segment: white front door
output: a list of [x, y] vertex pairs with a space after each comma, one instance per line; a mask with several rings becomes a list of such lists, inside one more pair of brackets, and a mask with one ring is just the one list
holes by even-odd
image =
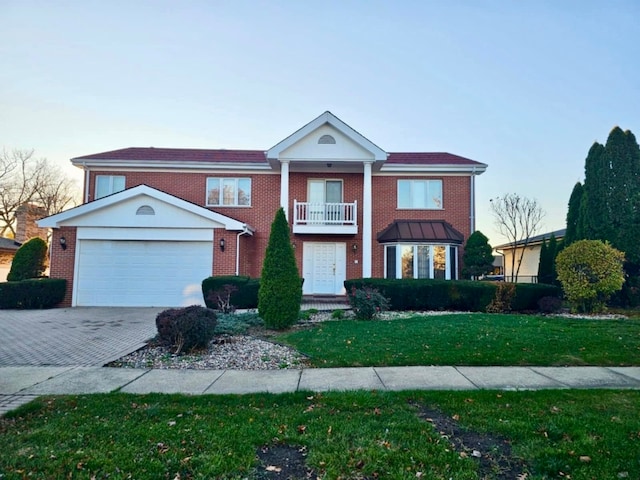
[[303, 242], [303, 275], [304, 279], [303, 290], [303, 294], [318, 294], [339, 295], [345, 293], [344, 284], [346, 277], [346, 243], [337, 243]]

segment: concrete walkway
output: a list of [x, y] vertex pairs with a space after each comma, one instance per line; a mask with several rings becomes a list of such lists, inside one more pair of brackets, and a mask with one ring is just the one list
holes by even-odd
[[0, 415], [40, 395], [107, 393], [115, 391], [139, 394], [151, 393], [218, 394], [244, 394], [262, 392], [278, 393], [302, 391], [386, 390], [477, 390], [482, 389], [513, 390], [614, 388], [640, 389], [640, 367], [453, 367], [449, 366], [431, 367], [385, 367], [250, 371], [226, 370], [189, 370], [133, 369], [73, 366], [61, 367], [12, 366], [0, 368]]

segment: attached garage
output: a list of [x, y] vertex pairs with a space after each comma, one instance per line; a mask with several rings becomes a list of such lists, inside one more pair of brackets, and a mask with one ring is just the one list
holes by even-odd
[[[72, 209], [39, 221], [39, 226], [54, 228], [54, 242], [62, 246], [60, 251], [56, 245], [52, 252], [52, 276], [67, 278], [71, 290], [67, 304], [74, 306], [172, 307], [205, 303], [201, 290], [201, 281], [213, 274], [217, 250], [213, 245], [225, 231], [233, 232], [232, 236], [254, 233], [252, 228], [236, 220], [146, 186], [141, 185]], [[217, 260], [237, 264], [238, 249], [232, 249]], [[73, 240], [64, 237], [64, 232], [69, 232], [73, 231]], [[71, 269], [73, 275], [64, 274]], [[73, 269], [68, 268], [73, 261]]]
[[202, 304], [201, 281], [211, 275], [213, 249], [212, 242], [198, 242], [152, 241], [88, 240], [84, 239], [78, 242], [78, 269], [76, 275], [76, 306], [170, 306]]

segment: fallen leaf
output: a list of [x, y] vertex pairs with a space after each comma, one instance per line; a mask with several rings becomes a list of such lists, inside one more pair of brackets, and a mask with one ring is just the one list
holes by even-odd
[[266, 471], [275, 472], [281, 472], [282, 470], [281, 468], [276, 466], [271, 465], [266, 467]]
[[301, 434], [305, 433], [307, 427], [305, 426], [307, 425], [299, 425], [297, 428], [298, 432]]
[[587, 456], [580, 456], [579, 459], [581, 462], [586, 463], [590, 463], [591, 461], [591, 457]]
[[473, 450], [472, 455], [473, 457], [477, 458], [481, 458], [482, 456], [481, 452], [477, 450]]
[[452, 416], [452, 419], [456, 421], [459, 421], [460, 420], [460, 416], [457, 414], [456, 414]]
[[177, 422], [175, 421], [169, 421], [168, 424], [168, 426], [175, 426]]

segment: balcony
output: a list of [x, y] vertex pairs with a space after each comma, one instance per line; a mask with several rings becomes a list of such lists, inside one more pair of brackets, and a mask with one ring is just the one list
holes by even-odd
[[294, 199], [293, 220], [293, 233], [298, 234], [357, 234], [358, 230], [357, 221], [357, 202], [349, 203], [321, 203], [299, 202]]

